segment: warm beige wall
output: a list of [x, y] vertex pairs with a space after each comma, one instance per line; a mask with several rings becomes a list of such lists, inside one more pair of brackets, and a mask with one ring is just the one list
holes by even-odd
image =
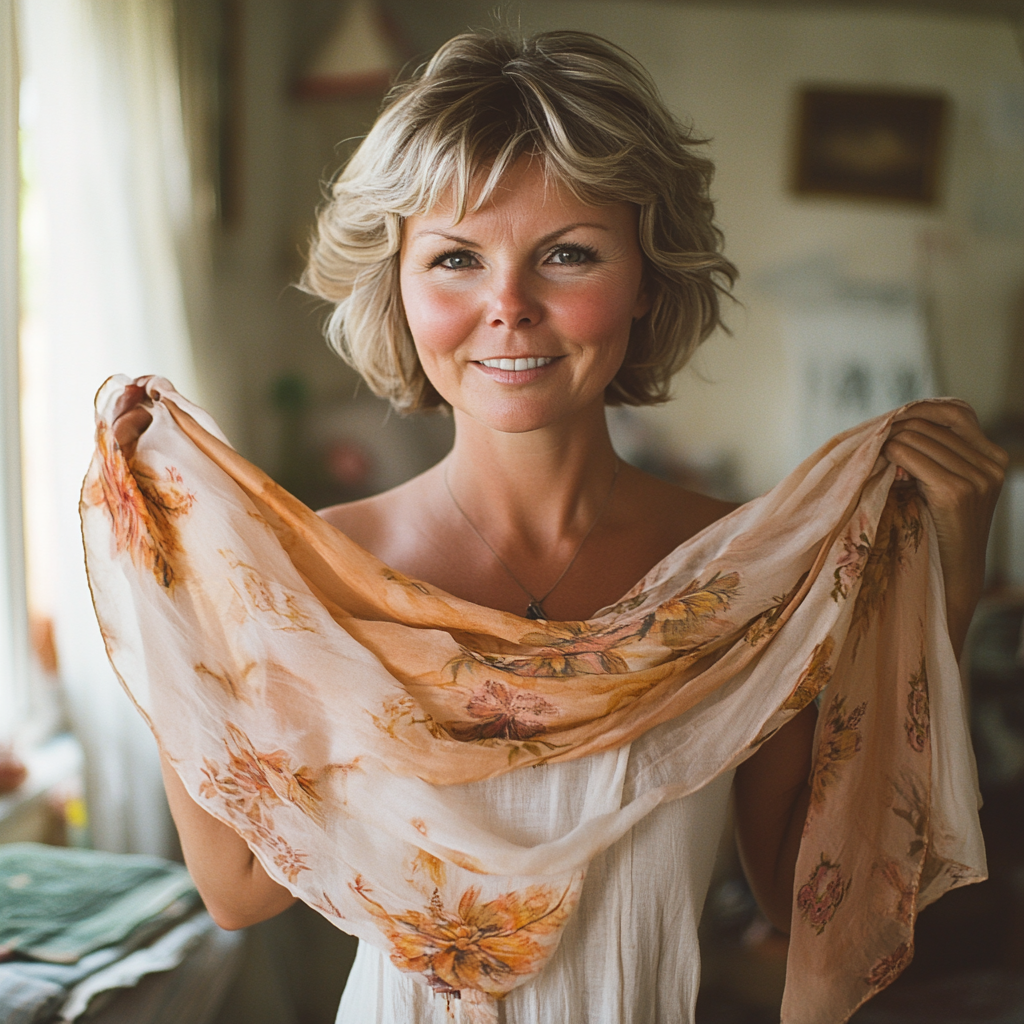
[[[308, 383], [315, 398], [354, 393], [356, 376], [326, 348], [320, 329], [324, 309], [293, 287], [302, 269], [300, 251], [308, 237], [321, 196], [321, 183], [335, 172], [350, 147], [343, 142], [366, 131], [382, 98], [378, 95], [340, 102], [306, 103], [293, 99], [290, 89], [302, 50], [295, 40], [310, 29], [310, 8], [284, 0], [252, 0], [242, 5], [241, 46], [242, 57], [240, 123], [235, 127], [241, 152], [240, 213], [236, 223], [218, 230], [214, 242], [214, 271], [211, 286], [211, 338], [218, 351], [201, 362], [218, 379], [205, 382], [206, 398], [232, 442], [247, 456], [272, 473], [282, 473], [281, 421], [271, 399], [273, 382], [284, 373], [299, 373]], [[325, 16], [319, 9], [311, 27], [318, 30]]]
[[[924, 238], [938, 235], [948, 253], [935, 255], [931, 275], [934, 333], [942, 371], [941, 388], [968, 398], [985, 419], [998, 412], [1012, 294], [1024, 277], [1024, 238], [976, 233], [970, 209], [984, 183], [981, 121], [990, 87], [1022, 79], [1021, 60], [1009, 28], [997, 23], [869, 12], [832, 14], [738, 10], [659, 10], [664, 27], [645, 47], [639, 31], [629, 42], [658, 78], [668, 100], [716, 139], [712, 149], [719, 168], [716, 191], [729, 253], [745, 275], [737, 294], [747, 304], [747, 313], [735, 317], [736, 337], [713, 339], [703, 360], [712, 387], [691, 376], [681, 381], [678, 400], [656, 418], [658, 425], [704, 444], [736, 450], [747, 486], [756, 491], [770, 485], [790, 467], [785, 435], [792, 418], [791, 395], [777, 301], [756, 287], [757, 278], [775, 267], [831, 251], [853, 276], [912, 285], [921, 282]], [[934, 212], [846, 201], [797, 199], [786, 191], [795, 89], [803, 81], [941, 89], [954, 101], [945, 205]], [[1018, 195], [1024, 198], [1024, 166], [1016, 168]], [[678, 50], [664, 40], [679, 39]]]
[[[712, 153], [719, 168], [714, 190], [729, 253], [743, 274], [737, 294], [746, 307], [730, 313], [735, 336], [712, 338], [695, 365], [712, 384], [684, 372], [672, 405], [647, 414], [658, 431], [685, 450], [730, 452], [738, 461], [744, 486], [751, 492], [771, 486], [789, 467], [793, 404], [777, 300], [756, 285], [767, 271], [830, 252], [852, 277], [915, 286], [928, 277], [943, 388], [971, 400], [985, 419], [999, 413], [1012, 308], [1024, 279], [1024, 148], [998, 150], [987, 138], [984, 121], [991, 88], [1024, 84], [1020, 52], [1008, 25], [998, 21], [866, 10], [830, 12], [582, 0], [526, 0], [507, 6], [509, 22], [531, 30], [574, 28], [600, 33], [634, 53], [652, 72], [671, 107], [713, 138]], [[796, 87], [805, 82], [942, 90], [953, 105], [944, 204], [930, 212], [886, 204], [798, 198], [786, 191]], [[407, 23], [428, 47], [468, 25], [488, 24], [490, 4], [461, 0], [435, 0], [429, 5], [402, 5]], [[978, 231], [972, 208], [1000, 187], [1011, 208], [998, 230]], [[925, 275], [925, 241], [933, 252]]]

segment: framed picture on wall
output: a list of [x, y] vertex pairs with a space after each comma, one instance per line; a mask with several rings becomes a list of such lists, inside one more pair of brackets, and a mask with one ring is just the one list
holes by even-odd
[[937, 202], [944, 125], [948, 103], [943, 95], [809, 87], [800, 93], [798, 133], [794, 180], [795, 193], [806, 195], [897, 200], [926, 205]]

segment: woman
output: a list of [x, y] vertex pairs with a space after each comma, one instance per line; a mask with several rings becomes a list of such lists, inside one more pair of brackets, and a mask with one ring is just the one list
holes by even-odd
[[[731, 510], [727, 504], [671, 486], [619, 461], [608, 438], [605, 405], [664, 402], [672, 376], [719, 323], [719, 303], [736, 274], [722, 254], [708, 190], [712, 170], [696, 139], [671, 117], [644, 71], [627, 55], [594, 36], [561, 31], [518, 42], [482, 34], [461, 35], [444, 46], [420, 74], [395, 89], [377, 122], [337, 182], [323, 211], [303, 285], [336, 305], [327, 331], [332, 345], [402, 411], [450, 407], [457, 432], [452, 453], [433, 469], [384, 495], [322, 511], [324, 519], [401, 573], [486, 607], [547, 620], [584, 621], [620, 597], [662, 559]], [[577, 910], [558, 949], [537, 980], [512, 991], [502, 1004], [506, 1021], [691, 1021], [699, 974], [696, 930], [733, 777], [728, 770], [699, 792], [660, 806], [592, 862]], [[893, 427], [883, 454], [915, 481], [934, 518], [944, 579], [949, 633], [958, 655], [982, 584], [988, 528], [1006, 460], [964, 406], [918, 405]], [[736, 822], [742, 860], [756, 898], [776, 928], [790, 930], [796, 859], [811, 793], [808, 781], [817, 711], [811, 702], [735, 770]], [[225, 928], [243, 927], [279, 913], [296, 898], [270, 878], [238, 833], [200, 808], [165, 761], [167, 792], [190, 870], [213, 916]], [[465, 787], [514, 842], [555, 839], [577, 823], [597, 767], [612, 752], [538, 767], [534, 773], [512, 772]], [[440, 1022], [456, 1009], [393, 968], [383, 952], [362, 943], [339, 1013], [339, 1021]], [[129, 389], [115, 430], [122, 448], [129, 452], [149, 415]], [[624, 787], [659, 754], [647, 733], [626, 748]]]

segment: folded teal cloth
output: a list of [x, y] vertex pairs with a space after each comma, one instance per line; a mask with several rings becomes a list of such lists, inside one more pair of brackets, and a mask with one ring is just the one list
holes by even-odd
[[59, 964], [73, 964], [92, 951], [124, 942], [137, 931], [149, 936], [198, 905], [199, 897], [184, 866], [153, 857], [51, 847], [39, 844], [13, 844], [0, 847], [0, 961], [18, 955]]
[[53, 1019], [54, 1015], [66, 1000], [72, 987], [81, 981], [109, 966], [125, 955], [124, 947], [116, 946], [98, 950], [83, 957], [75, 964], [62, 964], [16, 959], [0, 964], [0, 1020], [5, 1024], [43, 1024]]

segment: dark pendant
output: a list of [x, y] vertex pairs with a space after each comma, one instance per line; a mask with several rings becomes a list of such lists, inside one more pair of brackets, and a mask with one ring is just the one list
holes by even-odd
[[534, 600], [529, 603], [525, 617], [532, 620], [539, 620], [546, 621], [547, 617], [545, 612], [539, 602]]

